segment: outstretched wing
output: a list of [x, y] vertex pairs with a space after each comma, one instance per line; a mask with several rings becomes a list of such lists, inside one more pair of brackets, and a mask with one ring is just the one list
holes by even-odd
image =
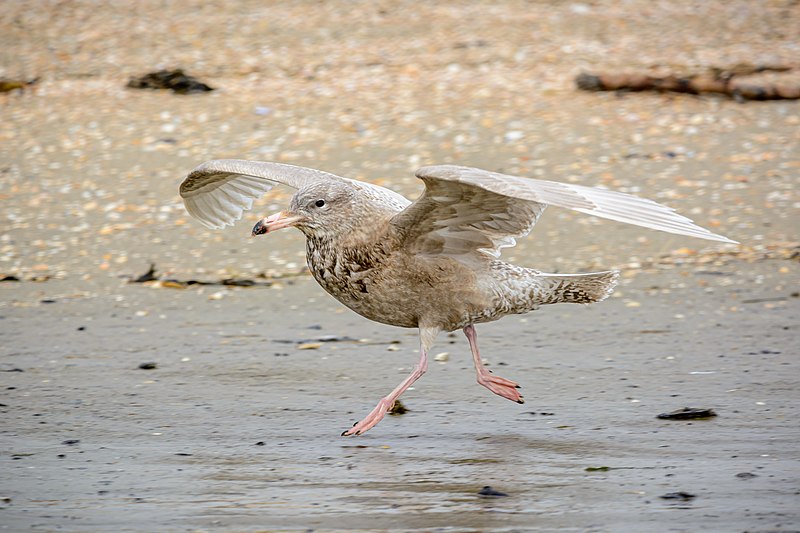
[[608, 190], [541, 180], [527, 179], [466, 167], [441, 165], [420, 168], [416, 174], [425, 183], [426, 189], [420, 198], [393, 218], [392, 222], [404, 237], [404, 244], [416, 253], [441, 254], [456, 256], [477, 253], [497, 257], [502, 247], [513, 246], [516, 238], [528, 234], [547, 205], [569, 208], [584, 213], [663, 231], [731, 243], [736, 242], [698, 226], [672, 209], [647, 199]]
[[242, 217], [243, 211], [251, 209], [253, 201], [261, 196], [278, 184], [282, 184], [298, 189], [325, 180], [349, 181], [344, 178], [318, 170], [285, 164], [240, 160], [212, 160], [202, 164], [189, 173], [180, 186], [180, 193], [188, 212], [206, 226], [215, 229], [231, 225]]
[[206, 226], [215, 229], [231, 225], [242, 217], [243, 211], [251, 209], [254, 200], [260, 197], [276, 185], [281, 184], [298, 189], [323, 181], [339, 181], [367, 191], [373, 197], [399, 209], [408, 205], [409, 201], [400, 195], [380, 186], [348, 179], [324, 171], [280, 163], [239, 160], [212, 160], [202, 164], [189, 173], [180, 186], [180, 193], [188, 212]]

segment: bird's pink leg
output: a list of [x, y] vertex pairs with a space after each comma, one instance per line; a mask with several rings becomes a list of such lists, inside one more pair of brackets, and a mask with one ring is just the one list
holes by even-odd
[[477, 334], [473, 325], [468, 325], [463, 330], [469, 342], [477, 374], [477, 382], [499, 396], [503, 397], [521, 404], [525, 402], [518, 390], [521, 387], [515, 382], [501, 377], [495, 376], [484, 366], [480, 356], [477, 341]]
[[426, 372], [428, 365], [428, 351], [438, 333], [438, 328], [420, 328], [420, 359], [409, 376], [402, 382], [388, 395], [381, 399], [373, 410], [363, 419], [355, 424], [349, 429], [343, 432], [341, 436], [357, 436], [362, 434], [377, 424], [385, 415], [402, 393], [406, 390]]

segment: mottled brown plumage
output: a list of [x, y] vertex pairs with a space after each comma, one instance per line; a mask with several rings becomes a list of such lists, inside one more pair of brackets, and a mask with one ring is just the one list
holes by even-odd
[[471, 346], [478, 382], [500, 396], [523, 403], [517, 383], [490, 374], [481, 362], [474, 325], [555, 303], [591, 303], [607, 298], [617, 281], [617, 271], [571, 275], [549, 274], [499, 261], [500, 250], [529, 233], [547, 205], [555, 205], [611, 219], [670, 232], [726, 242], [734, 242], [694, 225], [690, 220], [655, 202], [616, 192], [561, 183], [519, 178], [466, 167], [444, 166], [424, 167], [416, 173], [427, 186], [422, 196], [413, 203], [388, 189], [315, 170], [275, 163], [225, 160], [207, 162], [193, 171], [181, 184], [181, 195], [189, 212], [211, 228], [232, 224], [254, 200], [278, 182], [300, 189], [293, 197], [289, 209], [259, 221], [253, 229], [254, 236], [290, 226], [298, 228], [306, 237], [308, 266], [315, 280], [329, 293], [352, 310], [369, 319], [394, 326], [419, 328], [421, 342], [420, 359], [413, 372], [366, 417], [342, 435], [360, 435], [381, 420], [394, 401], [427, 370], [427, 354], [438, 332], [463, 329]]

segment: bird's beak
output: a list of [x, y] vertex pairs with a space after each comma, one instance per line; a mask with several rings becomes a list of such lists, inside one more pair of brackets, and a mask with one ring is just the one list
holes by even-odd
[[299, 221], [303, 220], [304, 217], [282, 211], [258, 221], [253, 228], [251, 235], [256, 236], [295, 225]]

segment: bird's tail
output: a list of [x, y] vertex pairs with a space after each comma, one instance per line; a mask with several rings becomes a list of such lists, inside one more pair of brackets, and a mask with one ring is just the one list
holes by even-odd
[[619, 271], [614, 270], [594, 273], [565, 275], [561, 274], [551, 274], [539, 273], [537, 277], [544, 291], [550, 298], [546, 303], [590, 303], [602, 301], [610, 295], [618, 281]]

